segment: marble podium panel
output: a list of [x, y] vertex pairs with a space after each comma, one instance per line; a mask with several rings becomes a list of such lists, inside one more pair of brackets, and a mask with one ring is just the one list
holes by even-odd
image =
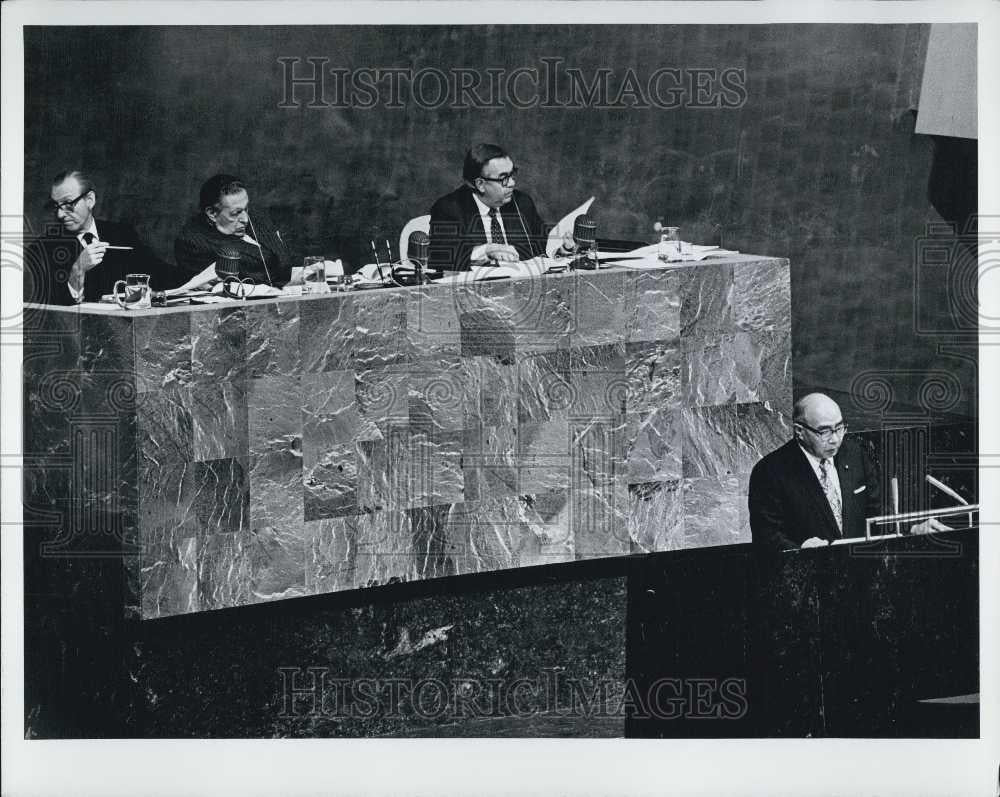
[[789, 269], [785, 259], [738, 255], [651, 271], [605, 270], [452, 286], [444, 285], [136, 311], [27, 306], [25, 310], [25, 501], [50, 509], [59, 532], [44, 542], [53, 555], [124, 555], [128, 612], [146, 619], [398, 582], [577, 560], [750, 541], [745, 495], [750, 471], [758, 458], [789, 438], [792, 394]]

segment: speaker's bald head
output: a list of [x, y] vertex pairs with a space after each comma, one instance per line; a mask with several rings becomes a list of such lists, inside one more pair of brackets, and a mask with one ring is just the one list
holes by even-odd
[[843, 441], [843, 417], [838, 404], [827, 395], [820, 393], [811, 393], [799, 399], [793, 406], [793, 421], [795, 425], [795, 435], [800, 445], [812, 454], [821, 459], [835, 457]]
[[832, 398], [823, 393], [815, 392], [802, 397], [793, 405], [793, 421], [803, 420], [811, 425], [809, 418], [818, 414], [825, 415], [831, 414], [842, 415], [839, 406]]

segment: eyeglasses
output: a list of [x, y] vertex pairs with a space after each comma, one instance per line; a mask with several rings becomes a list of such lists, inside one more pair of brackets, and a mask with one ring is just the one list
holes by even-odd
[[487, 177], [480, 175], [480, 179], [486, 180], [486, 181], [499, 183], [502, 187], [508, 187], [511, 180], [516, 178], [519, 169], [515, 167], [508, 173], [499, 175], [498, 177]]
[[826, 427], [814, 428], [803, 422], [797, 420], [796, 424], [810, 431], [818, 436], [825, 441], [829, 441], [835, 436], [841, 435], [845, 434], [848, 428], [846, 424], [842, 422], [833, 427]]
[[74, 199], [57, 203], [52, 200], [47, 201], [45, 206], [48, 211], [54, 212], [63, 211], [69, 213], [74, 212], [76, 204], [82, 199], [86, 197], [90, 192], [86, 191]]

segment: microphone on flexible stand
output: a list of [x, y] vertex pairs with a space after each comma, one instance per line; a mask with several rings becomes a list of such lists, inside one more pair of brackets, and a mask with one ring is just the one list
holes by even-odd
[[570, 267], [579, 269], [593, 270], [598, 268], [598, 263], [596, 237], [596, 223], [593, 218], [586, 214], [582, 214], [576, 218], [574, 225], [573, 236], [576, 246], [577, 256]]
[[253, 236], [253, 240], [258, 250], [264, 269], [266, 278], [269, 285], [273, 285], [273, 282], [271, 278], [264, 254], [252, 221], [248, 212], [247, 219]]
[[418, 230], [411, 233], [408, 239], [407, 248], [407, 260], [414, 265], [417, 284], [423, 284], [424, 272], [427, 267], [429, 256], [429, 246], [430, 240], [428, 234], [422, 231]]
[[384, 278], [378, 253], [375, 245], [373, 240], [370, 240], [370, 244], [373, 252], [375, 256], [377, 269], [379, 275], [380, 281], [384, 283]]
[[532, 239], [528, 231], [516, 200], [512, 197], [512, 202], [516, 211], [523, 231], [526, 237], [530, 254], [532, 258], [535, 256]]

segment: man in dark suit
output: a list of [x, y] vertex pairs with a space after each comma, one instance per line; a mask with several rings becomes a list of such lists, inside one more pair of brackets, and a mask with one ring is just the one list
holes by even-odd
[[[463, 185], [435, 202], [431, 209], [429, 259], [429, 268], [462, 271], [476, 266], [525, 260], [546, 254], [547, 227], [539, 215], [531, 197], [515, 188], [517, 169], [505, 150], [494, 144], [477, 144], [466, 153], [463, 169]], [[572, 241], [562, 244], [566, 251], [572, 251]]]
[[155, 289], [173, 288], [177, 277], [173, 267], [156, 256], [128, 224], [95, 218], [93, 212], [97, 199], [93, 185], [87, 176], [78, 170], [58, 174], [52, 184], [48, 209], [55, 214], [60, 228], [30, 242], [26, 249], [24, 296], [25, 302], [64, 305], [99, 301], [102, 295], [110, 294], [116, 281], [131, 273], [149, 273], [151, 286]]
[[229, 254], [240, 261], [240, 275], [259, 283], [281, 286], [287, 283], [291, 276], [291, 261], [289, 253], [278, 231], [255, 210], [252, 220], [249, 211], [250, 201], [245, 184], [235, 175], [217, 174], [207, 180], [201, 187], [199, 194], [198, 211], [187, 221], [175, 240], [175, 256], [178, 266], [187, 278], [195, 276], [217, 261], [222, 254]]
[[[865, 536], [865, 518], [882, 514], [879, 471], [856, 443], [845, 439], [846, 429], [839, 406], [826, 394], [812, 393], [796, 402], [793, 409], [794, 439], [763, 458], [754, 468], [750, 478], [748, 499], [753, 543], [762, 549], [777, 551], [826, 545], [839, 538]], [[949, 530], [946, 526], [933, 518], [911, 528], [911, 534]]]

